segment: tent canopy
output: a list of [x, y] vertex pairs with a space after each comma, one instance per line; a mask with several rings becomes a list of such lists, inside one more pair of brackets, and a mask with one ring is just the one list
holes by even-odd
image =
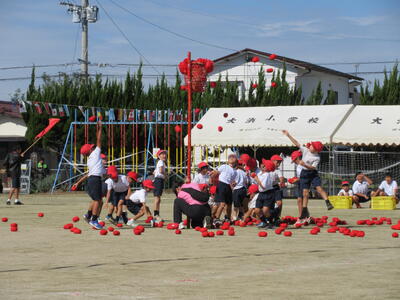
[[3, 115], [2, 115], [0, 119], [0, 140], [3, 141], [21, 141], [25, 140], [25, 135], [27, 128], [23, 119], [21, 118], [16, 118]]
[[353, 145], [400, 145], [400, 105], [384, 105], [382, 106], [356, 106], [348, 117], [341, 126], [333, 138], [333, 142], [336, 144]]
[[[257, 147], [276, 146], [292, 146], [291, 141], [280, 132], [284, 129], [288, 130], [300, 143], [305, 143], [318, 140], [324, 143], [330, 143], [332, 136], [341, 123], [352, 109], [353, 105], [320, 105], [316, 106], [290, 106], [227, 108], [210, 108], [198, 123], [203, 125], [203, 129], [199, 129], [195, 126], [192, 131], [192, 146], [253, 146]], [[221, 132], [217, 130], [220, 125], [223, 129]], [[184, 143], [187, 144], [187, 136]], [[227, 117], [223, 116], [227, 113]]]

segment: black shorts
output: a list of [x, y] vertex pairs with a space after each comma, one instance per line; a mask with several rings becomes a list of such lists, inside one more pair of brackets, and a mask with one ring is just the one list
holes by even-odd
[[13, 175], [15, 174], [11, 174], [12, 184], [12, 188], [20, 188], [21, 184], [20, 175], [17, 174]]
[[133, 201], [129, 200], [126, 201], [127, 208], [133, 215], [137, 215], [142, 208], [143, 204], [141, 203], [134, 203]]
[[107, 184], [104, 182], [102, 182], [102, 197], [106, 197], [107, 195], [107, 190], [108, 192], [107, 188]]
[[218, 182], [215, 199], [215, 202], [218, 203], [232, 204], [233, 199], [232, 198], [232, 190], [230, 185], [222, 182]]
[[102, 178], [99, 176], [89, 176], [87, 183], [87, 192], [91, 199], [95, 201], [101, 201], [102, 197]]
[[127, 191], [123, 192], [118, 192], [112, 191], [111, 199], [111, 203], [115, 206], [117, 206], [120, 200], [123, 200], [124, 202], [123, 204], [125, 204], [125, 200], [126, 202], [125, 198], [127, 194]]
[[164, 179], [162, 178], [155, 178], [153, 183], [155, 188], [153, 192], [153, 195], [156, 197], [161, 197], [163, 193], [164, 185]]
[[274, 189], [263, 192], [260, 192], [256, 201], [256, 208], [260, 208], [267, 207], [271, 209], [273, 209], [275, 205], [275, 191]]
[[368, 191], [367, 196], [367, 198], [360, 196], [356, 195], [354, 195], [358, 197], [360, 203], [364, 203], [370, 201], [371, 199], [371, 191]]
[[300, 180], [300, 186], [301, 190], [308, 189], [308, 190], [312, 187], [316, 187], [321, 186], [321, 180], [319, 176], [318, 171], [314, 170], [303, 170], [301, 171]]
[[281, 201], [283, 198], [283, 190], [278, 186], [280, 185], [274, 185], [273, 188], [274, 186], [275, 196], [275, 201]]
[[241, 207], [243, 203], [244, 197], [245, 199], [247, 195], [247, 191], [246, 188], [243, 187], [239, 189], [234, 189], [232, 193], [232, 196], [234, 207], [237, 208]]

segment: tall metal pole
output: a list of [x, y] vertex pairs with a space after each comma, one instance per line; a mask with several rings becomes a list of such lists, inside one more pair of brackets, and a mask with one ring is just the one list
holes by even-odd
[[190, 73], [188, 75], [189, 79], [187, 84], [188, 98], [188, 106], [187, 117], [188, 127], [187, 132], [188, 130], [188, 134], [187, 165], [187, 179], [190, 183], [191, 181], [191, 146], [191, 134], [192, 112], [192, 68], [191, 53], [189, 50], [188, 54], [189, 68], [188, 72]]
[[81, 15], [82, 21], [82, 38], [81, 42], [82, 46], [81, 53], [81, 73], [84, 77], [85, 79], [88, 78], [88, 27], [87, 12], [87, 8], [89, 5], [88, 0], [81, 0], [82, 10], [82, 17]]

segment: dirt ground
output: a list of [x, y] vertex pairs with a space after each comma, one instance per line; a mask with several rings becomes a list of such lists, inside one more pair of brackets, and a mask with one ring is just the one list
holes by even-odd
[[[6, 206], [4, 201], [0, 204], [0, 217], [8, 217], [8, 223], [0, 223], [0, 299], [211, 299], [400, 299], [400, 238], [392, 239], [390, 225], [356, 226], [356, 220], [374, 217], [391, 217], [394, 224], [400, 217], [400, 210], [386, 211], [376, 211], [368, 209], [338, 210], [327, 212], [322, 201], [311, 201], [310, 210], [314, 216], [336, 216], [347, 221], [351, 227], [364, 229], [367, 235], [363, 238], [352, 238], [338, 233], [328, 234], [325, 226], [318, 236], [310, 235], [309, 228], [291, 229], [293, 237], [278, 236], [271, 229], [267, 238], [259, 238], [255, 227], [236, 228], [236, 235], [211, 238], [203, 238], [195, 230], [184, 230], [181, 236], [164, 228], [147, 228], [142, 236], [134, 236], [130, 228], [122, 228], [120, 236], [101, 236], [81, 220], [76, 226], [82, 229], [82, 235], [76, 235], [62, 228], [77, 214], [80, 218], [87, 208], [88, 198], [84, 193], [66, 193], [57, 195], [22, 196], [25, 206]], [[167, 195], [162, 202], [162, 216], [168, 220], [172, 217], [172, 195]], [[295, 215], [295, 200], [285, 200], [283, 215]], [[19, 224], [19, 232], [10, 232], [9, 227], [13, 221]], [[43, 218], [36, 217], [39, 211], [45, 214]]]

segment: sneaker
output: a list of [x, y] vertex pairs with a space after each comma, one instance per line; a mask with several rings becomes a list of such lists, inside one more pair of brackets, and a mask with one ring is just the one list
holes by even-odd
[[83, 217], [84, 221], [88, 223], [90, 223], [90, 219], [88, 215], [86, 214], [84, 214]]
[[[154, 220], [150, 220], [150, 227], [157, 227], [155, 226], [156, 222]], [[128, 222], [129, 222], [129, 221], [128, 220]]]
[[266, 227], [269, 229], [273, 229], [275, 227], [274, 224], [269, 222], [269, 224], [268, 222]]
[[7, 205], [11, 205], [11, 202], [8, 198], [6, 202]]
[[119, 217], [118, 222], [118, 224], [125, 224], [124, 219], [121, 217]]
[[325, 200], [326, 205], [328, 210], [332, 210], [334, 207], [329, 200]]
[[212, 223], [212, 218], [209, 216], [205, 216], [204, 220], [203, 221], [203, 227], [209, 229], [211, 229]]
[[22, 201], [16, 200], [15, 199], [14, 205], [22, 205], [25, 203], [20, 202]]
[[127, 225], [132, 227], [133, 228], [137, 227], [138, 225], [135, 221], [134, 219], [130, 219], [129, 221], [128, 219]]
[[214, 227], [217, 228], [218, 228], [222, 225], [222, 221], [219, 219], [215, 219], [213, 222]]
[[268, 226], [267, 223], [263, 222], [261, 222], [257, 225], [255, 225], [259, 228], [264, 228]]
[[105, 221], [111, 222], [112, 216], [106, 216], [105, 219]]
[[160, 223], [160, 222], [164, 222], [164, 221], [158, 214], [156, 217], [155, 215], [153, 219], [155, 219], [155, 222]]
[[303, 225], [304, 221], [304, 219], [298, 218], [295, 224], [294, 225], [300, 224]]
[[100, 225], [97, 220], [93, 221], [92, 219], [89, 223], [89, 225], [90, 225], [94, 228], [98, 230], [104, 229], [102, 228], [104, 227]]
[[183, 222], [180, 222], [178, 226], [178, 230], [179, 228], [181, 230], [186, 228], [186, 227]]

